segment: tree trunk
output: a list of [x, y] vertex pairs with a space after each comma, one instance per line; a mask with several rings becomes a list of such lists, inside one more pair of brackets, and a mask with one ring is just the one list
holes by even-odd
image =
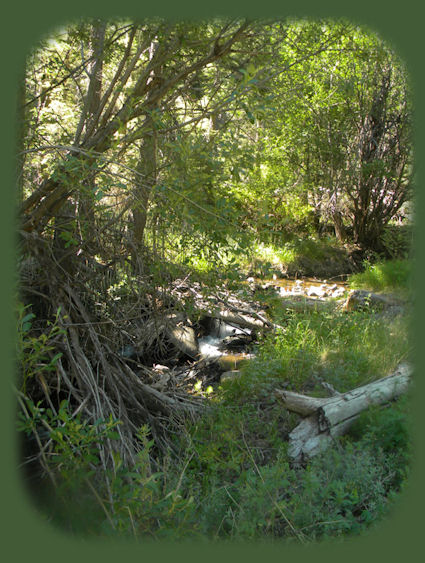
[[360, 413], [372, 405], [379, 405], [393, 400], [407, 391], [412, 371], [411, 366], [401, 363], [393, 374], [348, 392], [329, 398], [314, 398], [287, 391], [276, 390], [276, 394], [287, 409], [297, 413], [305, 417], [295, 429], [290, 433], [288, 454], [295, 463], [300, 463], [323, 451], [333, 442], [334, 438], [345, 433], [355, 421]]
[[139, 162], [136, 169], [138, 174], [136, 179], [135, 202], [132, 210], [134, 219], [133, 228], [134, 243], [137, 248], [142, 247], [147, 218], [147, 214], [150, 197], [152, 189], [156, 181], [156, 166], [157, 138], [152, 117], [148, 116], [145, 121], [147, 132], [139, 149]]
[[[142, 139], [142, 143], [139, 147], [139, 160], [136, 169], [137, 173], [135, 194], [135, 203], [132, 210], [133, 216], [133, 246], [132, 250], [133, 254], [133, 270], [138, 271], [142, 268], [141, 257], [141, 251], [143, 247], [143, 242], [147, 219], [149, 202], [153, 186], [155, 185], [157, 178], [157, 134], [155, 129], [154, 112], [159, 108], [159, 102], [155, 102], [146, 116], [143, 127], [146, 131]], [[161, 69], [157, 70], [152, 70], [149, 79], [150, 83], [156, 83], [159, 87], [161, 80], [157, 75], [161, 75]], [[152, 61], [158, 48], [158, 43], [153, 42], [150, 47], [150, 61]]]
[[332, 217], [334, 225], [335, 234], [338, 240], [342, 242], [346, 241], [346, 233], [342, 218], [341, 212], [339, 211], [335, 211], [332, 215]]
[[103, 60], [104, 42], [106, 27], [105, 22], [98, 20], [93, 23], [91, 34], [89, 58], [90, 60], [88, 73], [90, 78], [84, 105], [77, 128], [74, 141], [76, 147], [79, 143], [84, 127], [88, 129], [94, 125], [93, 121], [99, 107], [102, 87]]
[[[100, 106], [103, 76], [104, 41], [105, 37], [106, 25], [104, 21], [96, 20], [92, 26], [89, 56], [92, 59], [89, 68], [90, 79], [84, 108], [76, 136], [75, 142], [78, 143], [82, 128], [84, 127], [86, 131], [90, 128], [96, 129], [95, 117]], [[78, 218], [80, 222], [80, 231], [82, 235], [83, 242], [89, 243], [92, 248], [87, 249], [94, 254], [96, 251], [94, 243], [96, 238], [95, 209], [94, 195], [96, 188], [96, 171], [90, 173], [86, 181], [87, 189], [79, 192], [78, 203]], [[88, 165], [94, 164], [95, 160], [90, 159]]]
[[76, 254], [75, 243], [78, 239], [78, 235], [76, 231], [76, 208], [75, 203], [68, 199], [61, 209], [59, 214], [55, 215], [54, 224], [53, 253], [57, 265], [62, 271], [71, 276], [75, 276], [77, 267], [76, 258]]
[[386, 144], [385, 137], [388, 126], [387, 108], [391, 85], [391, 70], [387, 69], [382, 75], [380, 84], [377, 88], [370, 109], [363, 122], [360, 137], [360, 175], [358, 181], [358, 192], [356, 198], [353, 221], [354, 241], [363, 248], [380, 251], [379, 242], [385, 223], [384, 208], [380, 209], [380, 199], [385, 187], [378, 164], [381, 160], [384, 161], [386, 150]]
[[[45, 180], [21, 205], [22, 221], [22, 229], [27, 232], [37, 230], [40, 234], [73, 192], [78, 190], [66, 167], [67, 159], [75, 158], [83, 162], [90, 160], [86, 151], [96, 153], [96, 159], [111, 147], [116, 132], [130, 121], [142, 116], [146, 117], [146, 124], [165, 96], [178, 85], [183, 83], [188, 76], [194, 75], [213, 62], [227, 55], [235, 43], [243, 39], [249, 24], [245, 22], [225, 41], [219, 43], [222, 33], [218, 34], [210, 52], [192, 64], [188, 64], [170, 76], [158, 77], [156, 81], [151, 80], [152, 72], [158, 72], [168, 60], [173, 58], [182, 41], [180, 37], [172, 44], [160, 43], [161, 49], [151, 62], [154, 63], [139, 71], [139, 77], [133, 89], [126, 97], [116, 114], [112, 108], [106, 108], [105, 113], [108, 117], [105, 122], [101, 121], [96, 130], [90, 127], [90, 132], [79, 146], [76, 146], [81, 136], [82, 124], [77, 128], [74, 145], [78, 149], [69, 153], [64, 166], [60, 165], [53, 175]], [[143, 215], [146, 210], [143, 204], [149, 200], [150, 190], [142, 189], [140, 194], [141, 199], [136, 231], [136, 240], [140, 240], [143, 235], [146, 219]], [[112, 92], [109, 92], [109, 99], [112, 104], [116, 99]], [[130, 72], [135, 68], [130, 63]]]

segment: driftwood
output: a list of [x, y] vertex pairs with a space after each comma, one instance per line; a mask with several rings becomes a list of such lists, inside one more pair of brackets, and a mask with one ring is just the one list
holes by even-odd
[[266, 326], [270, 326], [270, 324], [260, 319], [244, 314], [233, 312], [223, 309], [216, 309], [214, 310], [210, 309], [206, 309], [207, 315], [232, 325], [236, 325], [242, 328], [247, 328], [252, 330], [256, 330], [264, 328]]
[[168, 329], [168, 337], [178, 350], [179, 350], [190, 357], [196, 359], [199, 355], [198, 345], [194, 329], [191, 327], [183, 325], [179, 326], [175, 326]]
[[289, 435], [289, 444], [288, 453], [295, 463], [299, 463], [319, 453], [325, 449], [332, 443], [334, 438], [345, 433], [358, 417], [360, 413], [372, 405], [382, 404], [391, 401], [407, 391], [412, 371], [411, 367], [407, 364], [400, 364], [394, 373], [376, 381], [330, 398], [315, 398], [288, 391], [275, 390], [275, 392], [286, 408], [305, 417]]
[[258, 312], [251, 308], [247, 308], [246, 306], [236, 306], [228, 302], [224, 306], [224, 301], [220, 299], [223, 304], [212, 308], [207, 305], [198, 303], [198, 308], [207, 316], [220, 320], [231, 325], [236, 325], [239, 327], [253, 330], [266, 329], [279, 329], [284, 330], [283, 327], [267, 319], [262, 312]]
[[196, 307], [200, 311], [201, 316], [215, 318], [231, 325], [235, 325], [239, 327], [254, 330], [283, 328], [267, 319], [264, 312], [256, 309], [259, 308], [257, 303], [248, 303], [231, 294], [226, 291], [219, 291], [214, 295], [206, 298], [202, 295], [199, 284], [194, 283], [190, 285], [183, 281], [173, 291], [173, 296], [184, 304], [185, 300], [184, 294], [191, 294]]

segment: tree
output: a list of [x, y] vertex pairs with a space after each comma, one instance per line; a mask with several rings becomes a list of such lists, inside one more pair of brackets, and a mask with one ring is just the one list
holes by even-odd
[[294, 94], [284, 110], [287, 124], [285, 133], [290, 135], [290, 142], [284, 144], [288, 162], [298, 174], [299, 182], [308, 195], [307, 199], [321, 220], [333, 222], [336, 234], [343, 241], [349, 230], [354, 241], [365, 249], [382, 250], [381, 239], [385, 227], [401, 206], [411, 195], [409, 180], [411, 168], [410, 99], [406, 75], [402, 64], [395, 55], [379, 38], [354, 27], [342, 28], [339, 39], [333, 49], [322, 51], [317, 57], [307, 60], [301, 69], [302, 73], [293, 72], [291, 86]]
[[[50, 406], [66, 395], [78, 412], [92, 422], [120, 417], [120, 456], [134, 461], [140, 424], [150, 422], [153, 434], [162, 424], [160, 419], [186, 410], [185, 400], [175, 400], [144, 382], [122, 352], [129, 339], [148, 347], [160, 341], [166, 324], [180, 318], [168, 312], [177, 300], [168, 286], [175, 264], [201, 253], [206, 261], [221, 260], [224, 253], [244, 241], [243, 252], [249, 252], [251, 243], [261, 241], [281, 242], [290, 231], [303, 235], [312, 230], [312, 213], [324, 220], [331, 216], [341, 237], [352, 228], [359, 243], [375, 245], [383, 224], [409, 195], [409, 107], [403, 70], [390, 51], [352, 26], [329, 22], [252, 22], [235, 20], [206, 22], [106, 21], [76, 22], [46, 40], [28, 57], [20, 148], [18, 192], [24, 257], [35, 272], [32, 285], [22, 287], [23, 312], [30, 303], [38, 319], [53, 320], [64, 340], [51, 342], [63, 355], [52, 354], [46, 360], [51, 379], [41, 380], [35, 398]], [[116, 466], [116, 453], [109, 440], [98, 445], [103, 466]], [[132, 333], [126, 329], [134, 315], [138, 328]]]
[[[35, 230], [41, 233], [71, 195], [75, 193], [83, 170], [87, 171], [105, 153], [112, 148], [118, 148], [114, 137], [127, 126], [135, 124], [131, 133], [132, 144], [139, 138], [144, 139], [144, 147], [148, 145], [147, 139], [154, 136], [154, 122], [152, 118], [161, 103], [165, 105], [171, 101], [179, 87], [183, 85], [186, 79], [229, 53], [234, 43], [241, 40], [249, 27], [247, 23], [209, 26], [207, 37], [201, 42], [197, 42], [195, 51], [187, 42], [184, 35], [188, 27], [183, 24], [172, 25], [161, 22], [155, 25], [131, 26], [127, 28], [128, 44], [109, 85], [100, 102], [96, 99], [97, 113], [93, 113], [102, 55], [100, 51], [93, 55], [97, 61], [94, 66], [77, 129], [73, 136], [75, 140], [64, 160], [22, 203], [22, 230], [29, 232]], [[136, 209], [137, 241], [143, 234], [143, 220]], [[156, 36], [160, 38], [158, 47], [150, 57], [145, 52]], [[137, 30], [140, 35], [132, 57], [130, 52]], [[109, 49], [118, 40], [109, 38]], [[158, 69], [162, 69], [162, 76], [157, 76]]]

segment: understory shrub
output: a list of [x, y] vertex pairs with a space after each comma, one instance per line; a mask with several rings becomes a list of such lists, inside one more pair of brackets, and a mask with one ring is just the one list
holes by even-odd
[[382, 453], [386, 456], [387, 463], [391, 466], [391, 473], [386, 482], [386, 489], [400, 489], [406, 481], [409, 464], [411, 460], [411, 444], [410, 440], [411, 430], [411, 424], [409, 406], [410, 402], [409, 395], [404, 395], [397, 400], [382, 406], [371, 407], [361, 414], [359, 418], [350, 430], [349, 435], [352, 439], [358, 440], [378, 456]]
[[291, 541], [308, 542], [326, 538], [361, 533], [387, 513], [391, 503], [388, 499], [388, 483], [393, 473], [391, 458], [382, 451], [364, 442], [355, 444], [347, 442], [316, 457], [304, 468], [291, 468], [285, 455], [278, 455], [271, 464], [261, 465], [251, 461], [247, 468], [242, 468], [231, 482], [212, 478], [208, 489], [195, 501], [197, 506], [197, 520], [203, 535], [212, 539]]
[[290, 500], [293, 525], [311, 539], [334, 537], [351, 533], [357, 534], [365, 530], [371, 522], [375, 521], [384, 515], [387, 509], [386, 489], [385, 482], [388, 478], [388, 469], [382, 457], [377, 455], [375, 451], [360, 444], [348, 443], [338, 449], [330, 449], [313, 459], [294, 485]]
[[407, 259], [411, 253], [413, 238], [412, 224], [400, 225], [389, 224], [384, 229], [381, 239], [382, 244], [385, 250], [386, 255], [394, 259]]

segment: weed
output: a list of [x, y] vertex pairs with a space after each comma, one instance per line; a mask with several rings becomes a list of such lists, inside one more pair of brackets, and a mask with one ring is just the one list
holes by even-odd
[[17, 302], [17, 330], [16, 351], [17, 359], [20, 370], [20, 386], [22, 391], [25, 392], [28, 381], [37, 377], [42, 378], [50, 372], [56, 369], [55, 364], [63, 354], [61, 352], [51, 355], [55, 348], [54, 343], [66, 332], [58, 326], [60, 311], [60, 307], [57, 311], [53, 322], [49, 321], [47, 323], [48, 330], [36, 336], [31, 334], [32, 325], [35, 314], [26, 311], [30, 308], [30, 305], [24, 306], [21, 302]]

